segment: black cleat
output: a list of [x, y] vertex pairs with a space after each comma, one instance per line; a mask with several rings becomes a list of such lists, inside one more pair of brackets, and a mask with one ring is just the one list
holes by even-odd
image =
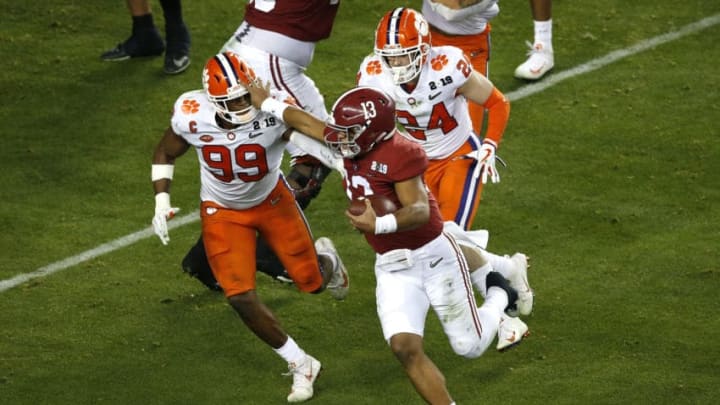
[[101, 54], [101, 59], [105, 61], [121, 61], [136, 57], [148, 57], [161, 55], [165, 50], [165, 45], [157, 30], [153, 30], [142, 36], [142, 37], [134, 35], [122, 43], [118, 44], [115, 48], [109, 50]]
[[183, 72], [189, 67], [190, 63], [190, 59], [188, 54], [178, 53], [172, 53], [168, 52], [165, 56], [164, 67], [164, 73], [171, 75], [178, 74]]

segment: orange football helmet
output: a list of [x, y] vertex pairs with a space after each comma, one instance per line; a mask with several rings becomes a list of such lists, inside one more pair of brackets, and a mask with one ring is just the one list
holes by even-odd
[[[222, 52], [208, 60], [203, 71], [203, 86], [208, 98], [214, 105], [220, 116], [224, 119], [234, 124], [242, 124], [252, 121], [259, 111], [251, 105], [247, 86], [256, 79], [254, 72], [249, 66], [235, 54], [231, 52]], [[227, 103], [245, 97], [247, 106], [237, 109], [231, 109]]]
[[[430, 50], [430, 37], [429, 24], [419, 12], [409, 8], [399, 7], [385, 14], [378, 25], [375, 36], [375, 54], [381, 58], [385, 67], [392, 72], [393, 80], [396, 84], [406, 83], [418, 76]], [[409, 56], [409, 62], [401, 66], [392, 66], [395, 64], [389, 62], [388, 58], [398, 57]]]

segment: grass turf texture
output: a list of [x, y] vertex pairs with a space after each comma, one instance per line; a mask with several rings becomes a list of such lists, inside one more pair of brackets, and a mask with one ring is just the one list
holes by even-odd
[[[716, 117], [720, 116], [718, 25], [561, 83], [515, 103], [500, 154], [509, 164], [499, 185], [487, 185], [476, 226], [491, 230], [490, 249], [497, 252], [524, 251], [532, 257], [531, 281], [537, 292], [535, 313], [527, 320], [533, 334], [520, 347], [502, 355], [491, 349], [478, 360], [466, 360], [453, 355], [433, 315], [428, 318], [426, 350], [446, 375], [450, 391], [460, 405], [494, 401], [517, 403], [707, 403], [720, 397], [718, 382], [720, 322], [715, 312], [719, 284], [720, 150]], [[0, 1], [3, 18], [0, 31], [2, 165], [0, 211], [0, 280], [26, 273], [147, 227], [154, 211], [149, 172], [151, 151], [168, 122], [172, 101], [185, 90], [199, 88], [202, 65], [221, 46], [242, 18], [242, 2], [184, 2], [184, 13], [193, 35], [192, 64], [186, 73], [172, 78], [162, 73], [162, 58], [102, 63], [98, 54], [128, 36], [131, 21], [122, 2], [106, 0], [82, 3], [53, 0], [38, 2]], [[281, 375], [286, 365], [248, 331], [221, 298], [182, 274], [178, 263], [199, 233], [198, 222], [171, 231], [171, 244], [164, 248], [155, 237], [0, 293], [0, 402], [7, 404], [209, 404], [229, 402], [248, 404], [284, 403], [291, 380]], [[411, 404], [422, 403], [383, 341], [375, 315], [371, 250], [340, 216], [346, 202], [334, 173], [306, 214], [316, 236], [327, 235], [334, 240], [353, 276], [349, 299], [338, 304], [329, 297], [304, 295], [259, 275], [259, 293], [301, 345], [322, 361], [326, 369], [316, 384], [315, 404]], [[565, 0], [554, 4], [556, 73], [720, 12], [720, 5], [707, 1], [572, 2]], [[375, 24], [387, 9], [402, 4], [419, 8], [420, 2], [343, 1], [331, 39], [320, 43], [310, 71], [329, 104], [352, 83], [362, 57], [371, 51]], [[533, 35], [527, 2], [501, 2], [502, 12], [494, 22], [491, 79], [506, 94], [526, 84], [511, 77], [515, 66], [524, 60], [524, 41]], [[190, 154], [178, 161], [172, 199], [186, 214], [197, 207], [198, 175], [194, 156]], [[163, 26], [161, 9], [154, 3], [156, 25]]]

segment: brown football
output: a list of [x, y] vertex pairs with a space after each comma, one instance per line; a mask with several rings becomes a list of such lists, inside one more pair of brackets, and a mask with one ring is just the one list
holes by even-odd
[[382, 216], [397, 211], [397, 207], [393, 201], [386, 197], [381, 195], [371, 195], [364, 198], [355, 199], [351, 201], [347, 211], [354, 215], [361, 215], [365, 210], [365, 198], [370, 199], [372, 206], [375, 211], [377, 216]]

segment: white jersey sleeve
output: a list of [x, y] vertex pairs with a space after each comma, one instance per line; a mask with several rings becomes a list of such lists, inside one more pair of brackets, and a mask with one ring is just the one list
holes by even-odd
[[398, 121], [413, 138], [417, 142], [421, 143], [430, 159], [441, 159], [447, 157], [461, 146], [472, 133], [472, 126], [467, 107], [467, 100], [457, 93], [458, 88], [466, 82], [472, 72], [472, 65], [460, 49], [449, 46], [432, 47], [422, 68], [415, 89], [410, 89], [393, 83], [391, 74], [386, 65], [382, 63], [379, 57], [373, 55], [365, 58], [358, 73], [358, 85], [377, 87], [388, 93], [395, 101]]
[[263, 201], [274, 188], [281, 174], [280, 167], [286, 142], [281, 137], [287, 128], [283, 122], [270, 114], [260, 111], [251, 122], [229, 129], [225, 129], [219, 126], [216, 120], [216, 111], [213, 105], [206, 97], [203, 91], [198, 90], [185, 93], [175, 103], [171, 124], [174, 131], [196, 149], [200, 167], [201, 186], [200, 197], [202, 201], [212, 201], [222, 206], [234, 209], [246, 209], [257, 205]]

